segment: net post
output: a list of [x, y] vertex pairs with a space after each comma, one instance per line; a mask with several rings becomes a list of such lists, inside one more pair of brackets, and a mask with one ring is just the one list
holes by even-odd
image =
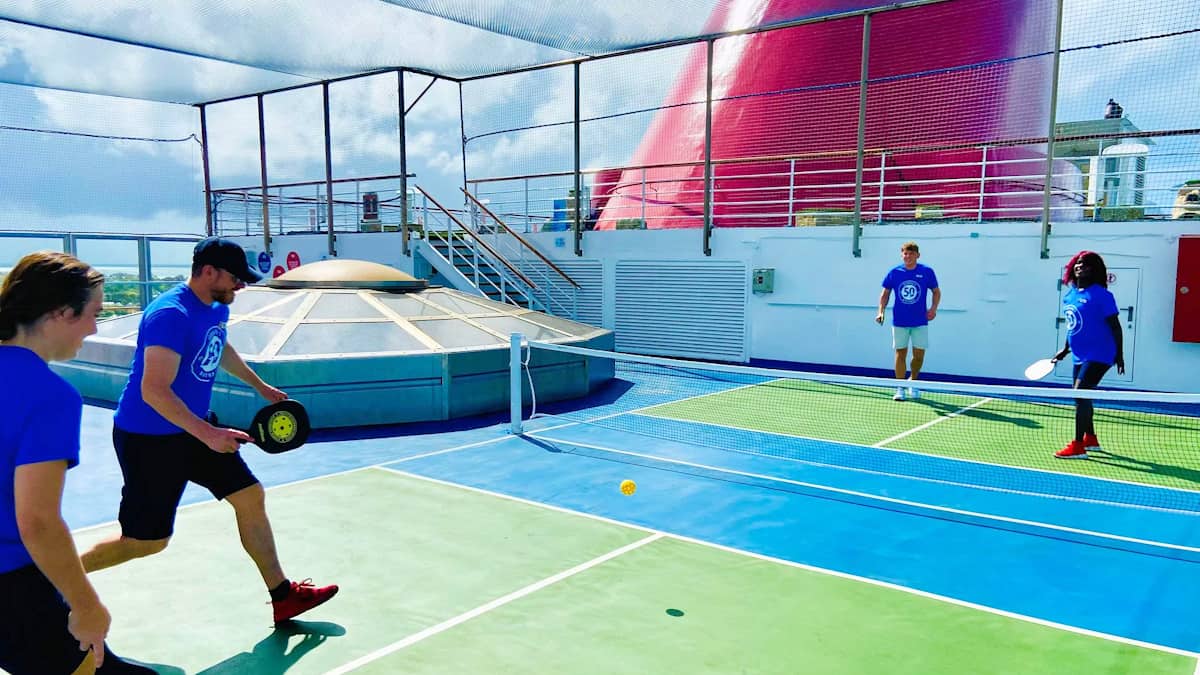
[[510, 432], [514, 434], [522, 434], [522, 422], [521, 418], [522, 402], [521, 355], [522, 333], [510, 333]]

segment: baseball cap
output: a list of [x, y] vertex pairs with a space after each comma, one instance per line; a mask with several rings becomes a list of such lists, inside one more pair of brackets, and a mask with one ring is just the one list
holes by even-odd
[[250, 267], [245, 253], [241, 246], [229, 239], [214, 236], [203, 239], [195, 246], [193, 254], [193, 265], [200, 265], [208, 264], [220, 269], [224, 269], [246, 283], [256, 283], [262, 279], [262, 275]]

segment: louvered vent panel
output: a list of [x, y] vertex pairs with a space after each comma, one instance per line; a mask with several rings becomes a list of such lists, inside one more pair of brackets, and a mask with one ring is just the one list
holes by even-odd
[[616, 267], [615, 312], [616, 347], [619, 351], [742, 362], [746, 361], [746, 313], [748, 277], [745, 265], [739, 261], [646, 261], [619, 261]]

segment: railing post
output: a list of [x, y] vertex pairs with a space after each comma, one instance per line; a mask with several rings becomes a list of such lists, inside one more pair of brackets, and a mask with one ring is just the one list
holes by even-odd
[[531, 218], [529, 202], [529, 179], [527, 178], [522, 179], [524, 203], [525, 227], [525, 233], [531, 233]]
[[871, 24], [871, 14], [867, 13], [863, 15], [862, 40], [860, 67], [858, 118], [853, 218], [852, 223], [852, 253], [854, 257], [862, 257], [860, 243], [862, 228], [862, 188], [864, 161], [869, 61], [869, 55]]
[[212, 236], [217, 233], [213, 215], [211, 181], [208, 147], [206, 112], [206, 106], [202, 104], [199, 106], [201, 141], [202, 167], [204, 184], [206, 227], [206, 236]]
[[260, 188], [261, 198], [263, 241], [264, 251], [270, 254], [271, 248], [271, 238], [269, 226], [269, 210], [268, 177], [266, 153], [264, 112], [264, 95], [260, 93], [257, 97], [260, 167]]
[[335, 239], [332, 212], [332, 169], [331, 146], [330, 97], [329, 82], [322, 82], [323, 106], [325, 181], [325, 188], [328, 199], [326, 207], [327, 215], [327, 248], [329, 256], [336, 256]]
[[712, 38], [706, 42], [707, 49], [706, 65], [705, 126], [704, 167], [704, 202], [703, 225], [703, 254], [711, 257], [711, 238], [713, 223], [713, 210], [712, 195], [713, 187], [712, 142], [713, 74], [713, 66], [715, 42]]
[[1051, 228], [1051, 204], [1053, 187], [1054, 143], [1056, 132], [1056, 114], [1061, 52], [1063, 16], [1063, 0], [1056, 0], [1055, 34], [1048, 121], [1047, 152], [1043, 201], [1040, 258], [1049, 259], [1048, 240]]
[[986, 190], [987, 169], [988, 145], [982, 146], [981, 167], [978, 202], [977, 222], [982, 223], [983, 219]]
[[789, 227], [794, 226], [794, 202], [795, 180], [795, 170], [796, 160], [793, 158], [789, 160], [789, 181], [787, 207], [787, 220], [784, 227]]
[[882, 223], [884, 220], [885, 198], [885, 193], [886, 183], [885, 179], [887, 152], [880, 152], [880, 162], [878, 188], [878, 204], [877, 223]]
[[641, 223], [643, 229], [648, 229], [648, 224], [646, 218], [647, 176], [646, 173], [646, 168], [642, 166], [641, 171]]
[[583, 232], [581, 216], [582, 202], [581, 149], [581, 119], [580, 62], [575, 62], [573, 66], [574, 80], [574, 121], [573, 125], [574, 141], [574, 189], [575, 193], [574, 226], [574, 252], [576, 256], [582, 256], [582, 242]]

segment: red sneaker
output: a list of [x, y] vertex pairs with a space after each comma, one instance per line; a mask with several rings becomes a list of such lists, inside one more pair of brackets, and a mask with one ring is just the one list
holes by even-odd
[[1089, 433], [1085, 433], [1083, 436], [1082, 442], [1086, 450], [1091, 451], [1097, 451], [1102, 449], [1096, 435]]
[[1055, 457], [1063, 459], [1085, 459], [1088, 457], [1086, 448], [1082, 442], [1073, 440], [1061, 450], [1055, 453]]
[[302, 582], [292, 581], [288, 595], [282, 600], [272, 602], [274, 613], [274, 621], [278, 623], [288, 620], [331, 599], [340, 590], [336, 584], [323, 587], [315, 587], [311, 579], [306, 579]]

